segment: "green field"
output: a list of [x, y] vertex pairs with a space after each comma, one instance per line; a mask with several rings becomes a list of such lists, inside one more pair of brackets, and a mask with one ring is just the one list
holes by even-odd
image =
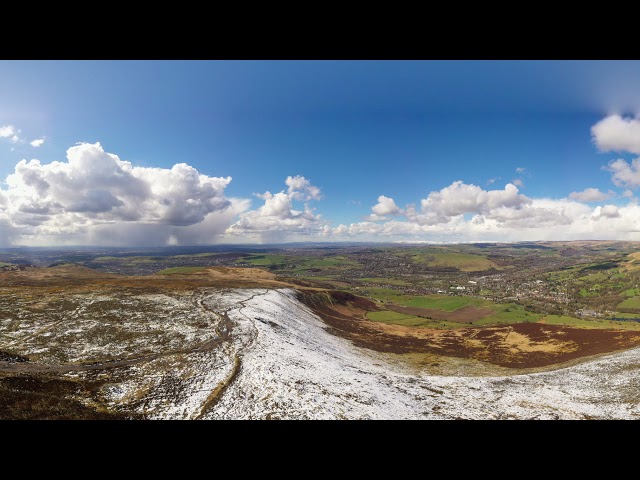
[[204, 270], [207, 268], [205, 267], [175, 267], [171, 268], [166, 268], [156, 273], [159, 274], [164, 275], [179, 274], [186, 274]]
[[10, 266], [13, 264], [8, 263], [0, 262], [0, 267]]
[[[405, 296], [388, 289], [375, 289], [376, 297], [404, 306], [434, 309], [451, 312], [470, 305], [480, 307], [491, 308], [495, 313], [473, 322], [473, 326], [483, 326], [505, 324], [537, 322], [544, 317], [549, 324], [560, 324], [593, 328], [609, 328], [622, 324], [622, 328], [629, 329], [640, 328], [640, 327], [631, 327], [622, 322], [609, 322], [597, 324], [593, 321], [565, 316], [545, 315], [527, 311], [522, 305], [512, 303], [508, 304], [497, 304], [486, 300], [473, 297], [463, 296], [432, 295], [422, 296]], [[406, 314], [389, 311], [368, 313], [367, 317], [374, 321], [411, 326], [420, 326], [434, 328], [444, 328], [461, 328], [468, 327], [468, 324], [452, 322], [445, 322], [417, 317]]]
[[597, 291], [590, 291], [584, 288], [580, 290], [579, 294], [583, 297], [590, 297], [599, 296], [599, 292]]
[[622, 292], [622, 295], [629, 297], [640, 296], [640, 289], [638, 288], [630, 288]]
[[628, 318], [638, 318], [640, 315], [636, 314], [637, 313], [632, 313], [616, 312], [616, 314], [612, 316], [615, 316], [613, 317]]
[[[546, 324], [555, 325], [561, 325], [579, 328], [602, 329], [608, 329], [613, 328], [627, 330], [640, 330], [640, 323], [634, 322], [613, 321], [605, 319], [596, 319], [592, 320], [561, 315], [544, 315], [528, 312], [521, 305], [511, 304], [491, 304], [497, 313], [473, 322], [473, 326], [484, 326], [542, 321]], [[444, 329], [467, 328], [468, 324], [428, 319], [391, 311], [368, 312], [367, 319], [377, 322], [416, 327]], [[616, 316], [629, 318], [638, 316], [633, 314], [618, 313]]]
[[626, 322], [611, 322], [606, 320], [589, 320], [581, 318], [578, 318], [561, 315], [547, 315], [542, 317], [542, 319], [546, 324], [559, 325], [565, 325], [574, 327], [593, 328], [611, 328], [614, 323], [618, 325]]
[[526, 311], [521, 305], [513, 304], [490, 304], [484, 306], [489, 306], [495, 310], [494, 314], [478, 320], [473, 325], [507, 324], [515, 323], [536, 322], [541, 318], [539, 314]]
[[540, 319], [543, 323], [555, 325], [568, 325], [575, 326], [592, 327], [594, 322], [589, 320], [581, 319], [563, 315], [544, 315]]
[[415, 263], [425, 264], [431, 267], [450, 268], [455, 268], [461, 271], [467, 272], [482, 271], [498, 267], [494, 262], [483, 256], [473, 254], [457, 253], [421, 253], [410, 256]]
[[[566, 316], [552, 315], [548, 315], [541, 317], [545, 324], [562, 325], [581, 328], [602, 329], [609, 329], [611, 328], [629, 330], [640, 330], [640, 323], [634, 322], [624, 322], [612, 321], [605, 319], [596, 319], [590, 320]], [[621, 317], [626, 317], [628, 314], [619, 314], [621, 313], [615, 315]], [[631, 317], [635, 317], [635, 315], [630, 315]]]
[[404, 305], [407, 300], [414, 298], [413, 296], [407, 295], [392, 289], [385, 288], [379, 287], [363, 287], [359, 294], [371, 297], [373, 299], [379, 301], [388, 302], [392, 302]]
[[609, 276], [611, 275], [611, 273], [605, 272], [600, 272], [596, 273], [592, 273], [588, 275], [579, 277], [576, 280], [590, 283], [595, 282], [607, 281]]
[[486, 300], [473, 297], [463, 296], [431, 295], [426, 296], [411, 297], [406, 301], [401, 304], [412, 307], [439, 309], [450, 312], [469, 305], [480, 306], [489, 306], [494, 304]]
[[256, 266], [275, 266], [284, 269], [290, 273], [303, 272], [312, 269], [343, 270], [359, 264], [343, 256], [338, 256], [323, 258], [304, 256], [296, 256], [277, 254], [252, 254], [252, 255], [235, 260], [235, 263], [247, 263]]
[[376, 277], [372, 278], [363, 278], [357, 279], [362, 282], [378, 284], [385, 285], [393, 285], [402, 286], [411, 285], [411, 282], [391, 278]]
[[248, 257], [240, 258], [236, 260], [236, 263], [248, 263], [255, 266], [266, 266], [283, 264], [287, 258], [287, 256], [274, 254], [275, 255], [268, 255], [256, 254]]
[[450, 312], [469, 305], [491, 307], [496, 305], [488, 300], [467, 296], [453, 296], [437, 294], [427, 295], [421, 296], [404, 294], [393, 289], [378, 287], [363, 287], [358, 294], [363, 294], [375, 300], [386, 302], [391, 302], [403, 306], [425, 308], [437, 309]]
[[387, 322], [394, 323], [402, 320], [411, 319], [418, 319], [419, 317], [391, 311], [378, 311], [374, 312], [369, 312], [367, 315], [368, 318], [374, 321]]
[[[390, 289], [380, 289], [369, 289], [368, 292], [375, 298], [400, 305], [411, 307], [434, 309], [449, 312], [453, 312], [461, 308], [468, 306], [491, 308], [495, 313], [475, 321], [472, 325], [487, 325], [511, 323], [537, 322], [541, 315], [526, 311], [523, 306], [515, 304], [496, 304], [487, 300], [473, 297], [463, 296], [432, 295], [420, 296], [403, 295]], [[372, 312], [367, 315], [370, 320], [403, 325], [411, 325], [435, 328], [452, 328], [460, 328], [468, 326], [468, 324], [427, 319], [390, 311]]]
[[444, 329], [460, 328], [462, 325], [458, 323], [445, 321], [428, 319], [390, 311], [379, 311], [377, 312], [370, 312], [367, 314], [367, 318], [376, 322], [392, 324], [415, 327], [420, 327]]
[[640, 309], [640, 296], [636, 296], [624, 300], [617, 305], [617, 308], [629, 308]]
[[326, 258], [310, 257], [302, 256], [298, 257], [290, 257], [290, 264], [291, 268], [290, 272], [294, 273], [298, 272], [303, 273], [310, 270], [323, 270], [327, 273], [335, 273], [359, 266], [357, 262], [351, 260], [343, 256], [335, 256]]

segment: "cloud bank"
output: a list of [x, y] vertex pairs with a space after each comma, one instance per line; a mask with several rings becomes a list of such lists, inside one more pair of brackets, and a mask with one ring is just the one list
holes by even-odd
[[[177, 163], [171, 168], [139, 167], [105, 151], [100, 144], [81, 143], [67, 149], [66, 161], [45, 164], [36, 159], [20, 161], [0, 189], [0, 245], [111, 245], [134, 246], [211, 244], [220, 242], [239, 243], [302, 241], [398, 241], [443, 242], [603, 239], [640, 240], [640, 207], [634, 192], [640, 185], [640, 158], [612, 160], [601, 168], [611, 173], [611, 183], [621, 190], [604, 192], [595, 186], [572, 192], [562, 198], [538, 198], [521, 194], [522, 182], [518, 179], [499, 187], [495, 177], [485, 188], [458, 180], [440, 189], [427, 192], [413, 203], [402, 206], [391, 196], [379, 195], [362, 221], [335, 225], [318, 213], [312, 204], [323, 199], [322, 190], [302, 175], [287, 176], [280, 191], [255, 194], [263, 203], [251, 210], [251, 199], [226, 197], [225, 191], [232, 178], [205, 175], [186, 163]], [[601, 151], [640, 153], [640, 120], [611, 114], [592, 127], [593, 141]], [[0, 126], [0, 139], [12, 143], [26, 143], [14, 125]], [[34, 148], [42, 145], [45, 137], [30, 142]], [[517, 173], [529, 174], [525, 167], [517, 167]]]
[[[133, 166], [130, 162], [121, 160], [117, 155], [105, 152], [100, 144], [83, 143], [67, 149], [67, 161], [43, 164], [38, 160], [20, 161], [6, 180], [8, 188], [0, 191], [0, 220], [12, 230], [12, 237], [20, 236], [26, 243], [117, 244], [130, 244], [134, 245], [197, 242], [213, 243], [231, 222], [232, 218], [248, 206], [246, 202], [226, 198], [223, 191], [231, 181], [231, 177], [212, 177], [200, 174], [195, 168], [180, 162], [170, 169]], [[202, 224], [207, 226], [208, 237], [203, 239]], [[185, 228], [196, 225], [200, 228]]]
[[[372, 207], [372, 213], [365, 221], [334, 227], [325, 235], [347, 240], [363, 239], [446, 242], [491, 241], [571, 240], [578, 239], [637, 239], [640, 231], [640, 207], [632, 202], [622, 208], [612, 204], [590, 207], [584, 202], [595, 202], [610, 198], [612, 192], [606, 194], [594, 188], [588, 188], [581, 192], [574, 192], [566, 199], [530, 198], [520, 193], [517, 187], [510, 183], [500, 190], [485, 190], [478, 186], [457, 181], [440, 190], [432, 192], [420, 202], [420, 209], [408, 204], [405, 209], [393, 208], [395, 201], [387, 197], [379, 197], [377, 204]], [[393, 211], [401, 217], [391, 220], [378, 214]]]

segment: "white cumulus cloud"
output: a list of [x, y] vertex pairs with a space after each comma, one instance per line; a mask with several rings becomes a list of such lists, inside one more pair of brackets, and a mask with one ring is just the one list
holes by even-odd
[[404, 211], [404, 219], [396, 219], [384, 222], [363, 221], [348, 225], [342, 224], [332, 230], [332, 235], [340, 239], [404, 241], [431, 242], [513, 241], [597, 239], [620, 239], [637, 240], [640, 229], [640, 206], [634, 203], [621, 207], [610, 205], [592, 207], [574, 199], [529, 198], [518, 193], [517, 187], [509, 184], [502, 190], [484, 190], [474, 185], [455, 182], [451, 185], [431, 193], [422, 202], [420, 211], [410, 205]]
[[605, 200], [612, 196], [612, 192], [606, 193], [601, 191], [597, 188], [586, 188], [585, 190], [578, 192], [573, 192], [569, 194], [569, 198], [581, 202], [597, 202]]
[[[7, 124], [9, 125], [0, 126], [0, 139], [7, 139], [10, 143], [15, 144], [22, 143], [26, 143], [26, 138], [21, 136], [22, 131], [13, 125]], [[41, 146], [45, 142], [45, 138], [43, 137], [29, 142], [30, 145], [37, 148]], [[11, 149], [13, 152], [13, 147]]]
[[508, 183], [503, 190], [485, 190], [476, 185], [466, 184], [461, 181], [457, 181], [437, 192], [431, 192], [426, 199], [421, 199], [421, 212], [418, 213], [408, 207], [406, 216], [420, 224], [429, 225], [448, 222], [453, 217], [469, 213], [487, 213], [500, 207], [518, 208], [530, 203], [531, 199], [521, 194], [515, 185]]
[[0, 126], [0, 138], [10, 138], [14, 136], [17, 132], [14, 126], [10, 125], [6, 125], [4, 126]]
[[6, 125], [4, 126], [0, 126], [0, 138], [8, 139], [11, 143], [15, 144], [23, 141], [20, 136], [21, 130], [16, 128], [12, 125]]
[[606, 169], [612, 173], [612, 180], [615, 185], [620, 187], [624, 187], [628, 189], [634, 189], [640, 185], [640, 158], [635, 158], [629, 163], [622, 159], [618, 159], [609, 163]]
[[303, 238], [312, 235], [319, 235], [325, 232], [325, 226], [320, 215], [315, 214], [309, 204], [305, 203], [302, 209], [295, 209], [294, 200], [313, 200], [321, 198], [320, 189], [314, 186], [304, 177], [298, 176], [294, 177], [288, 176], [285, 181], [287, 189], [274, 194], [267, 192], [256, 195], [264, 200], [264, 204], [256, 210], [251, 210], [241, 214], [239, 220], [228, 228], [226, 232], [229, 236], [256, 239], [262, 242], [272, 242], [295, 238]]
[[592, 217], [593, 219], [598, 220], [602, 218], [619, 218], [620, 216], [619, 208], [614, 205], [605, 205], [603, 206], [599, 206], [595, 208]]
[[390, 215], [397, 215], [401, 213], [401, 209], [396, 205], [395, 201], [391, 198], [382, 195], [378, 197], [378, 203], [372, 207], [372, 212], [377, 215], [381, 216]]
[[314, 186], [303, 176], [296, 175], [295, 177], [289, 176], [284, 180], [288, 188], [287, 192], [294, 200], [319, 200], [322, 198], [320, 188]]
[[600, 151], [623, 151], [640, 154], [640, 118], [623, 117], [615, 114], [606, 117], [591, 127], [592, 139]]
[[400, 215], [404, 213], [396, 204], [393, 198], [387, 197], [381, 194], [378, 198], [378, 203], [371, 208], [372, 214], [367, 217], [367, 220], [372, 221], [376, 221], [385, 220], [387, 217], [387, 215]]
[[[223, 195], [231, 177], [212, 177], [201, 174], [194, 168], [184, 163], [178, 163], [170, 169], [135, 166], [113, 154], [105, 152], [99, 143], [93, 144], [82, 143], [68, 149], [66, 162], [42, 163], [38, 160], [21, 160], [5, 181], [9, 188], [0, 191], [3, 215], [17, 237], [27, 239], [27, 243], [122, 244], [116, 238], [124, 239], [124, 243], [137, 244], [135, 232], [140, 232], [140, 243], [145, 244], [164, 244], [171, 235], [175, 239], [182, 238], [187, 227], [202, 224], [209, 225], [210, 239], [208, 243], [214, 243], [215, 236], [222, 234], [233, 218], [220, 214], [230, 209], [236, 215], [248, 207], [246, 203], [238, 202], [234, 204]], [[222, 223], [216, 229], [212, 223], [216, 218]]]

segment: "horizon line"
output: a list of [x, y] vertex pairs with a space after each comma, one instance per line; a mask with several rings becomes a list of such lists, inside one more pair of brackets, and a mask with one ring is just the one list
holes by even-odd
[[490, 244], [520, 244], [543, 243], [604, 242], [640, 243], [640, 240], [612, 239], [574, 239], [570, 240], [524, 240], [514, 241], [492, 240], [481, 240], [454, 242], [408, 241], [391, 241], [387, 242], [379, 241], [308, 241], [263, 243], [226, 243], [199, 245], [143, 245], [139, 246], [105, 245], [40, 245], [36, 246], [30, 245], [17, 245], [0, 247], [0, 251], [12, 249], [70, 249], [74, 248], [85, 249], [97, 249], [101, 248], [112, 249], [160, 249], [193, 248], [230, 247], [262, 247], [296, 245], [411, 245], [431, 245], [436, 246], [459, 245]]

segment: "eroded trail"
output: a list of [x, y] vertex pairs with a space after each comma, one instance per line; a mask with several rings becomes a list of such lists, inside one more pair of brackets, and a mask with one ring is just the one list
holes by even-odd
[[[257, 331], [254, 327], [250, 332], [249, 338], [240, 343], [240, 349], [233, 356], [233, 366], [226, 378], [217, 385], [209, 395], [203, 404], [198, 415], [194, 418], [201, 419], [210, 410], [215, 406], [235, 380], [241, 370], [242, 362], [241, 358], [243, 349], [255, 343], [257, 336]], [[233, 327], [232, 321], [229, 319], [228, 312], [231, 308], [222, 313], [224, 321], [223, 329], [227, 339], [231, 338], [231, 334]], [[255, 293], [245, 300], [239, 300], [238, 303], [242, 307], [238, 309], [239, 314], [245, 306], [245, 302], [249, 302], [262, 293]], [[205, 306], [201, 303], [204, 309], [211, 310]], [[212, 311], [213, 314], [218, 313]]]

